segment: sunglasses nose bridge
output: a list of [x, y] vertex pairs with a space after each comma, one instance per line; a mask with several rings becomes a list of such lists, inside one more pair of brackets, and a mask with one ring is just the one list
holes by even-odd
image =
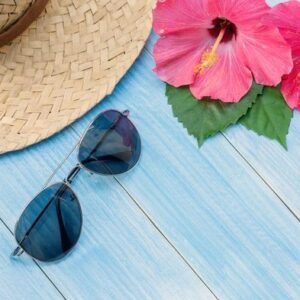
[[64, 180], [65, 183], [71, 184], [82, 168], [82, 166], [78, 163], [70, 172], [69, 174]]

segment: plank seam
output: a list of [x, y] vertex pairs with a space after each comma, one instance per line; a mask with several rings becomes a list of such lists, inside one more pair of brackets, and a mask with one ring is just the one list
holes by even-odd
[[242, 154], [230, 140], [224, 133], [221, 133], [227, 141], [231, 146], [237, 153], [242, 159], [255, 173], [262, 181], [274, 194], [282, 203], [288, 210], [296, 219], [299, 223], [300, 222], [300, 218], [298, 217], [297, 213], [293, 211], [293, 210], [284, 200], [273, 188], [268, 182], [252, 165]]
[[115, 176], [114, 178], [115, 180], [130, 198], [146, 218], [159, 233], [166, 241], [177, 254], [185, 263], [192, 271], [196, 276], [204, 285], [217, 300], [221, 300], [217, 296], [205, 281], [189, 262], [178, 249], [174, 246], [170, 240], [163, 232], [158, 226], [146, 212], [139, 203], [129, 192], [121, 183]]
[[[183, 261], [191, 270], [195, 275], [203, 284], [206, 287], [216, 300], [220, 300], [208, 285], [189, 262], [171, 242], [155, 223], [148, 215], [138, 202], [137, 202], [125, 187], [121, 184], [117, 178], [113, 176], [114, 179], [117, 183], [122, 189], [129, 197], [134, 204], [142, 213], [146, 218], [158, 232], [162, 237], [171, 247]], [[72, 131], [78, 136], [78, 140], [71, 150], [52, 172], [53, 173], [49, 176], [44, 185], [43, 188], [47, 187], [56, 174], [61, 168], [67, 159], [71, 156], [78, 146], [81, 140], [82, 135], [77, 132], [71, 124]], [[58, 288], [48, 275], [38, 263], [38, 262], [33, 259], [32, 260], [59, 293], [63, 299], [68, 300]], [[14, 236], [13, 232], [11, 230], [4, 221], [3, 221], [0, 216], [0, 220], [10, 233]]]
[[[300, 218], [297, 214], [297, 213], [293, 211], [293, 210], [277, 192], [273, 188], [269, 183], [254, 167], [238, 149], [222, 131], [221, 133], [225, 139], [237, 153], [242, 159], [242, 160], [246, 162], [247, 164], [262, 181], [274, 194], [282, 203], [291, 214], [295, 217], [298, 222], [300, 222]], [[153, 56], [151, 52], [146, 45], [145, 48], [145, 50], [149, 56], [153, 58]]]
[[[129, 192], [114, 175], [113, 178], [129, 197], [133, 202], [134, 204], [158, 232], [162, 237], [171, 247], [183, 261], [191, 270], [199, 280], [200, 280], [213, 296], [216, 300], [221, 300], [217, 296], [209, 286], [195, 269], [183, 255], [172, 243], [170, 240], [162, 231], [146, 212], [139, 203]], [[83, 134], [79, 134], [74, 128], [72, 124], [71, 127], [72, 129], [79, 139], [79, 142], [75, 145], [77, 146], [80, 142]], [[76, 148], [75, 146], [69, 154], [68, 157], [72, 154]], [[53, 178], [54, 174], [50, 177]], [[51, 179], [47, 180], [50, 181]]]

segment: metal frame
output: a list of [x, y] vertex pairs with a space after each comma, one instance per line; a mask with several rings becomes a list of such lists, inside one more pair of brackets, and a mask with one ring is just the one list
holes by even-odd
[[[104, 174], [95, 172], [89, 169], [82, 164], [79, 159], [79, 150], [77, 154], [77, 159], [78, 163], [69, 173], [65, 179], [61, 182], [56, 183], [64, 184], [70, 188], [76, 197], [80, 206], [79, 199], [76, 194], [72, 189], [71, 185], [73, 181], [82, 169], [86, 170], [90, 173], [105, 176], [113, 176], [121, 174], [125, 174], [132, 170], [140, 161], [141, 155], [139, 157], [138, 161], [127, 171], [122, 173], [116, 174]], [[108, 111], [115, 111], [119, 113], [123, 116], [127, 118], [130, 123], [135, 127], [135, 126], [128, 117], [129, 117], [129, 109], [122, 112], [114, 109], [110, 109], [104, 111], [97, 115], [89, 125], [82, 135], [78, 144], [78, 145], [75, 147], [79, 149], [82, 143], [83, 139], [93, 123], [100, 115]], [[24, 240], [28, 237], [32, 229], [34, 228], [35, 224], [33, 223], [32, 227], [29, 229], [21, 241], [19, 242], [15, 239], [18, 246], [16, 248], [11, 255], [13, 257], [22, 255], [24, 252], [29, 256], [34, 259], [39, 260], [26, 252], [21, 245]], [[47, 210], [50, 205], [55, 198], [52, 198], [43, 210], [37, 217], [35, 222], [38, 222], [39, 220]], [[70, 253], [76, 245], [79, 239], [82, 230], [82, 226], [81, 226], [79, 235], [78, 239], [74, 245], [62, 258], [62, 259]], [[49, 187], [48, 184], [31, 200], [32, 201], [43, 191]], [[119, 117], [109, 129], [110, 131], [116, 124], [120, 119]], [[16, 223], [14, 230], [14, 238], [16, 235], [16, 229], [19, 219]], [[103, 141], [106, 136], [105, 136], [98, 142], [100, 143]], [[24, 212], [27, 208], [31, 202], [29, 203], [22, 212]], [[81, 212], [81, 216], [83, 220], [83, 217]], [[141, 150], [142, 148], [142, 142], [141, 144]], [[60, 261], [60, 259], [54, 261]]]

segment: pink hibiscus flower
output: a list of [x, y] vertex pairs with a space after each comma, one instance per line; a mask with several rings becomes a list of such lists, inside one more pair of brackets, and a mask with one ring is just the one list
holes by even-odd
[[282, 92], [289, 106], [293, 109], [298, 108], [296, 109], [300, 110], [300, 2], [296, 1], [292, 1], [280, 4], [276, 6], [272, 9], [270, 14], [264, 19], [264, 23], [268, 25], [277, 26], [283, 36], [290, 45], [292, 49], [292, 53], [294, 64], [293, 70], [290, 74], [283, 77], [282, 86]]
[[198, 99], [208, 96], [214, 99], [220, 99], [225, 102], [237, 102], [250, 90], [254, 76], [257, 83], [265, 85], [274, 86], [279, 84], [283, 75], [290, 73], [293, 65], [290, 48], [275, 26], [268, 26], [260, 23], [261, 19], [270, 11], [270, 7], [262, 0], [160, 0], [154, 12], [154, 30], [161, 36], [154, 48], [154, 55], [156, 66], [154, 70], [162, 80], [176, 87], [190, 85], [191, 92]]

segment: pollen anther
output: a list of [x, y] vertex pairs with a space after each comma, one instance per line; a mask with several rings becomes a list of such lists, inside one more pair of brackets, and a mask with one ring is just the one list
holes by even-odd
[[214, 65], [217, 61], [218, 57], [217, 54], [217, 50], [224, 36], [226, 31], [226, 27], [225, 27], [223, 28], [222, 28], [217, 39], [212, 47], [204, 51], [201, 57], [200, 63], [195, 66], [194, 71], [197, 74], [203, 74], [205, 70], [209, 68]]
[[217, 60], [217, 54], [212, 51], [212, 48], [205, 50], [203, 54], [202, 55], [200, 63], [196, 65], [194, 70], [196, 74], [203, 74], [205, 70], [205, 69], [209, 68], [215, 64]]

